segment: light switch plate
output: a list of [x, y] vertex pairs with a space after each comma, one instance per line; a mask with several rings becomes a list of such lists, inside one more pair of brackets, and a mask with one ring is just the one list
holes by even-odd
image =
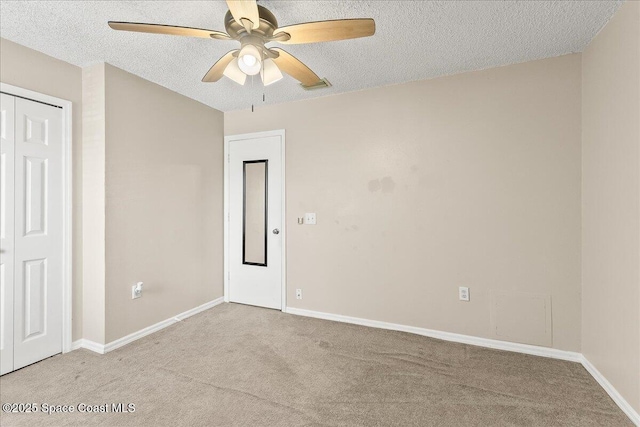
[[307, 225], [316, 225], [316, 213], [305, 213], [304, 222]]
[[143, 282], [139, 282], [132, 286], [132, 299], [136, 299], [141, 297], [142, 295], [143, 286]]

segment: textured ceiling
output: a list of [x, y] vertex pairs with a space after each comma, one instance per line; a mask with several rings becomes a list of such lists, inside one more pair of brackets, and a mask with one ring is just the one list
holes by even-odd
[[[265, 89], [266, 103], [271, 104], [435, 77], [582, 51], [620, 5], [620, 1], [264, 1], [258, 3], [273, 11], [281, 26], [302, 22], [329, 19], [372, 17], [376, 22], [376, 34], [369, 38], [317, 44], [282, 46], [313, 69], [321, 77], [326, 77], [333, 84], [332, 88], [306, 92], [289, 76]], [[221, 1], [11, 1], [1, 0], [0, 5], [0, 36], [79, 66], [104, 61], [223, 111], [249, 108], [253, 104], [262, 105], [262, 86], [258, 78], [242, 87], [225, 78], [217, 83], [201, 83], [201, 79], [218, 57], [238, 46], [238, 42], [113, 31], [106, 25], [109, 20], [148, 22], [205, 28], [224, 31], [223, 18], [227, 10], [226, 3]]]

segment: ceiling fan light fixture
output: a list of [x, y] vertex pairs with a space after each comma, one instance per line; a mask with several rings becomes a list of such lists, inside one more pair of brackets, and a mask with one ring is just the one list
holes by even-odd
[[270, 85], [282, 79], [283, 77], [282, 73], [278, 67], [272, 59], [268, 58], [263, 62], [263, 68], [262, 79], [264, 86]]
[[243, 56], [242, 59], [245, 65], [249, 67], [253, 67], [257, 61], [257, 59], [251, 54], [247, 54]]
[[251, 44], [247, 44], [242, 47], [238, 56], [238, 65], [241, 70], [247, 75], [255, 75], [259, 73], [262, 67], [262, 63], [261, 54], [260, 50], [255, 46]]
[[240, 68], [238, 64], [239, 61], [238, 58], [234, 58], [227, 66], [224, 71], [223, 74], [227, 77], [239, 84], [244, 86], [247, 76]]

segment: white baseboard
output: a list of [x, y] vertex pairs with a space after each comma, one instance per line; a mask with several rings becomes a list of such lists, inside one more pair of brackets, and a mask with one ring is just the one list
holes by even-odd
[[466, 344], [545, 357], [581, 363], [584, 367], [604, 389], [614, 401], [636, 426], [640, 426], [640, 416], [599, 371], [580, 353], [561, 350], [544, 347], [502, 341], [459, 334], [428, 329], [404, 325], [347, 316], [288, 307], [284, 311], [291, 314], [353, 324], [389, 330], [400, 331], [458, 343]]
[[353, 317], [346, 316], [287, 307], [286, 313], [297, 315], [360, 325], [383, 329], [406, 332], [447, 341], [472, 345], [495, 349], [515, 352], [551, 358], [577, 362], [582, 362], [582, 354], [580, 353], [567, 351], [532, 345], [515, 343], [466, 335], [440, 331], [398, 324]]
[[72, 351], [77, 349], [82, 348], [101, 354], [105, 354], [105, 345], [97, 343], [93, 341], [86, 339], [80, 339], [72, 343]]
[[221, 297], [201, 305], [192, 309], [188, 310], [173, 317], [162, 321], [104, 345], [85, 339], [75, 341], [72, 345], [72, 349], [83, 348], [102, 354], [112, 351], [141, 338], [156, 332], [194, 315], [218, 305], [224, 302], [223, 297]]
[[640, 426], [640, 414], [634, 410], [634, 409], [615, 388], [591, 362], [583, 355], [581, 363], [584, 367], [600, 385], [608, 394], [611, 398], [629, 418], [636, 426]]

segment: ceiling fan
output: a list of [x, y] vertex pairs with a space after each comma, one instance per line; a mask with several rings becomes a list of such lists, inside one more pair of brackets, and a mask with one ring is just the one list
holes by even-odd
[[242, 85], [245, 83], [247, 77], [259, 74], [264, 85], [269, 85], [281, 79], [283, 71], [299, 81], [304, 88], [324, 87], [327, 83], [318, 77], [313, 71], [295, 57], [284, 50], [276, 47], [272, 48], [264, 45], [270, 42], [286, 44], [299, 44], [334, 41], [371, 36], [375, 33], [375, 21], [371, 19], [351, 19], [311, 22], [279, 27], [275, 16], [266, 8], [258, 5], [256, 0], [226, 0], [229, 8], [224, 20], [226, 32], [195, 28], [155, 24], [108, 21], [109, 26], [116, 30], [230, 40], [238, 40], [241, 44], [240, 49], [231, 50], [218, 60], [203, 77], [202, 82], [217, 82], [223, 75]]

